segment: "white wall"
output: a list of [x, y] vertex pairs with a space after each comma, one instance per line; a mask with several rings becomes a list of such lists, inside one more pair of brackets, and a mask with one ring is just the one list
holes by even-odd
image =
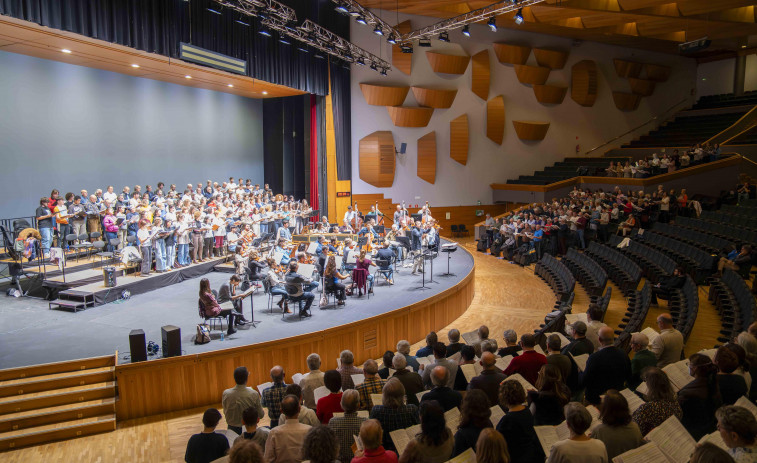
[[718, 94], [722, 94], [733, 93], [733, 89], [735, 65], [735, 59], [723, 60], [700, 64], [697, 68], [697, 97]]
[[[683, 99], [689, 98], [695, 85], [696, 64], [690, 59], [586, 42], [574, 47], [570, 39], [510, 30], [491, 33], [485, 25], [471, 27], [473, 38], [467, 39], [458, 31], [450, 32], [451, 44], [432, 40], [432, 48], [415, 47], [412, 76], [408, 76], [394, 68], [385, 78], [365, 67], [352, 66], [352, 113], [353, 193], [381, 193], [395, 200], [417, 203], [427, 200], [436, 205], [471, 205], [477, 202], [492, 203], [492, 191], [489, 185], [532, 173], [567, 156], [575, 156], [575, 144], [584, 152], [647, 121]], [[513, 66], [500, 64], [490, 43], [501, 41], [570, 51], [565, 68], [551, 72], [546, 84], [570, 86], [571, 66], [582, 59], [596, 60], [599, 72], [598, 99], [592, 108], [581, 107], [570, 98], [570, 90], [561, 105], [543, 105], [537, 102], [531, 87], [518, 82]], [[424, 128], [406, 128], [394, 127], [385, 107], [367, 105], [360, 89], [360, 82], [458, 89], [457, 98], [450, 109], [436, 109], [429, 125]], [[500, 146], [485, 137], [485, 102], [471, 92], [471, 65], [463, 76], [440, 75], [432, 72], [424, 50], [463, 52], [470, 55], [489, 48], [491, 68], [490, 99], [500, 94], [504, 96], [506, 117], [504, 142]], [[377, 130], [393, 131], [395, 144], [408, 143], [407, 154], [398, 160], [394, 183], [391, 188], [376, 188], [359, 179], [359, 140]], [[612, 58], [622, 58], [672, 66], [672, 75], [668, 82], [658, 85], [652, 97], [643, 98], [637, 111], [625, 112], [616, 109], [612, 99], [612, 90], [630, 92], [628, 81], [616, 76]], [[431, 131], [437, 131], [437, 182], [432, 185], [417, 177], [417, 139]], [[468, 114], [470, 129], [470, 148], [467, 166], [461, 165], [449, 158], [449, 122], [464, 113]], [[351, 38], [354, 43], [391, 62], [391, 51], [384, 39], [373, 34], [370, 28], [352, 22]], [[546, 138], [539, 142], [523, 142], [517, 138], [511, 120], [539, 120], [552, 122]], [[400, 21], [410, 17], [414, 29], [433, 23], [431, 18], [400, 15]], [[418, 106], [411, 91], [404, 106]], [[537, 65], [532, 52], [527, 64]], [[387, 13], [393, 23], [396, 15]]]
[[745, 80], [744, 91], [752, 91], [757, 90], [757, 55], [752, 54], [746, 57]]

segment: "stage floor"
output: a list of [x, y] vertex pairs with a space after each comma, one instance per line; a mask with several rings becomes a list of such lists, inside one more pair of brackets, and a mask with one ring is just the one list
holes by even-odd
[[[116, 349], [119, 353], [119, 364], [130, 361], [128, 335], [132, 329], [144, 329], [147, 340], [161, 344], [161, 326], [175, 325], [181, 328], [182, 354], [187, 355], [273, 340], [320, 330], [372, 317], [428, 298], [455, 285], [473, 269], [473, 257], [461, 247], [451, 255], [450, 270], [455, 276], [441, 276], [447, 269], [447, 255], [443, 252], [434, 262], [434, 282], [429, 282], [428, 264], [425, 290], [419, 289], [422, 282], [421, 276], [412, 276], [409, 268], [399, 268], [394, 278], [395, 285], [390, 286], [380, 277], [371, 297], [348, 297], [346, 305], [338, 308], [332, 304], [323, 309], [318, 308], [319, 288], [311, 311], [313, 316], [301, 320], [293, 314], [282, 320], [281, 311], [275, 306], [272, 314], [267, 309], [268, 296], [260, 292], [253, 297], [255, 321], [261, 321], [256, 328], [248, 326], [242, 327], [234, 334], [220, 341], [221, 330], [213, 330], [211, 343], [196, 346], [193, 342], [197, 324], [203, 320], [198, 316], [197, 302], [200, 277], [195, 278], [148, 293], [132, 296], [129, 300], [110, 303], [74, 313], [60, 310], [49, 310], [47, 301], [28, 298], [14, 298], [0, 295], [0, 369], [112, 354]], [[229, 273], [211, 272], [204, 276], [210, 280], [212, 288], [217, 290], [229, 277]], [[244, 300], [244, 315], [250, 319], [250, 298]]]

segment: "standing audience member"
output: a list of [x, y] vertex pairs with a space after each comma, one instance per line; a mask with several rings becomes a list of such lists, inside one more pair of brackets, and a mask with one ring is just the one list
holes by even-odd
[[342, 412], [341, 403], [342, 393], [340, 392], [343, 382], [343, 376], [336, 370], [327, 370], [324, 375], [324, 381], [325, 387], [329, 390], [329, 394], [319, 399], [317, 402], [316, 414], [321, 423], [327, 425], [335, 412]]
[[459, 330], [455, 329], [451, 329], [447, 335], [449, 342], [447, 346], [446, 357], [449, 357], [459, 352], [465, 344], [460, 342], [460, 334]]
[[358, 392], [353, 389], [349, 389], [343, 392], [341, 402], [341, 406], [344, 411], [344, 416], [334, 417], [330, 420], [328, 426], [335, 432], [339, 445], [339, 449], [338, 458], [340, 462], [347, 462], [351, 461], [354, 455], [352, 449], [354, 442], [354, 436], [359, 434], [361, 425], [367, 419], [357, 416], [357, 412], [359, 408], [360, 400]]
[[244, 427], [244, 432], [234, 441], [245, 440], [251, 440], [257, 444], [264, 451], [270, 431], [270, 429], [266, 427], [258, 427], [259, 420], [261, 415], [255, 407], [250, 407], [242, 412], [242, 420]]
[[[321, 424], [317, 416], [315, 411], [305, 406], [301, 406], [297, 419], [300, 423], [312, 426], [316, 426]], [[296, 384], [291, 384], [286, 387], [284, 394], [287, 395], [293, 395], [299, 399], [301, 405], [303, 405], [303, 396], [301, 387]], [[279, 421], [279, 425], [284, 424], [288, 419], [284, 416], [280, 416]]]
[[650, 349], [658, 359], [657, 366], [663, 368], [669, 364], [678, 362], [681, 358], [684, 343], [682, 334], [673, 327], [673, 319], [669, 313], [665, 313], [657, 316], [657, 323], [660, 330], [660, 334], [652, 342]]
[[425, 394], [421, 397], [421, 404], [426, 401], [435, 400], [441, 405], [445, 412], [455, 408], [459, 408], [462, 401], [462, 395], [458, 392], [448, 386], [449, 380], [449, 370], [443, 366], [436, 366], [431, 371], [430, 378], [433, 385], [433, 389]]
[[706, 442], [697, 446], [688, 463], [734, 463], [734, 460], [729, 453], [716, 445], [709, 442]]
[[621, 454], [645, 444], [638, 424], [632, 421], [627, 399], [616, 390], [612, 389], [605, 392], [600, 409], [600, 416], [601, 422], [591, 433], [591, 437], [602, 441], [605, 445], [609, 461]]
[[241, 439], [243, 440], [238, 439], [230, 450], [228, 458], [228, 463], [264, 463], [263, 451], [259, 445], [253, 441]]
[[725, 346], [721, 346], [717, 351], [713, 360], [718, 369], [717, 379], [722, 401], [724, 405], [733, 405], [740, 397], [748, 394], [748, 392], [745, 379], [741, 376], [734, 373], [739, 365], [738, 359], [737, 355]]
[[[405, 390], [402, 382], [398, 379], [394, 377], [388, 380], [384, 387], [382, 395], [382, 405], [374, 405], [370, 413], [370, 418], [378, 421], [381, 425], [380, 429], [383, 429], [383, 447], [388, 450], [396, 451], [395, 445], [390, 437], [389, 433], [398, 429], [404, 429], [419, 423], [418, 407], [414, 405], [404, 403]], [[366, 450], [370, 448], [365, 441]], [[361, 437], [363, 429], [361, 426]], [[366, 426], [365, 422], [362, 426]]]
[[382, 444], [386, 439], [385, 435], [388, 435], [388, 431], [383, 430], [382, 426], [379, 420], [371, 419], [366, 421], [361, 425], [360, 430], [359, 437], [363, 444], [365, 450], [360, 450], [356, 453], [351, 463], [398, 463], [396, 451], [386, 450]]
[[452, 431], [447, 427], [444, 415], [444, 411], [438, 402], [434, 401], [425, 401], [420, 407], [419, 416], [420, 414], [421, 433], [416, 436], [418, 450], [421, 456], [420, 463], [443, 463], [449, 460], [452, 453], [455, 442]]
[[449, 373], [447, 386], [450, 388], [454, 387], [454, 381], [458, 368], [458, 363], [446, 358], [446, 346], [440, 342], [436, 342], [433, 347], [434, 363], [424, 366], [422, 376], [424, 387], [428, 389], [432, 388], [431, 372], [436, 366], [441, 366], [447, 369]]
[[638, 332], [632, 334], [630, 345], [634, 355], [631, 361], [631, 377], [627, 383], [628, 387], [634, 391], [642, 381], [641, 376], [642, 372], [648, 367], [657, 366], [657, 357], [648, 348], [648, 337], [642, 333]]
[[420, 366], [417, 360], [414, 356], [410, 355], [410, 343], [406, 340], [401, 340], [396, 344], [397, 352], [405, 357], [407, 366], [409, 366], [413, 371], [418, 372], [420, 368]]
[[482, 431], [480, 435], [475, 448], [476, 460], [477, 463], [509, 463], [510, 459], [507, 444], [501, 434], [492, 428], [487, 428]]
[[468, 388], [468, 392], [478, 388], [485, 393], [488, 399], [489, 406], [497, 405], [498, 401], [497, 396], [500, 383], [507, 377], [495, 366], [496, 360], [494, 355], [490, 352], [484, 352], [481, 358], [480, 364], [484, 367], [479, 375], [471, 379]]
[[562, 354], [566, 355], [570, 354], [576, 356], [586, 354], [590, 354], [594, 352], [594, 346], [586, 337], [587, 327], [585, 323], [581, 321], [575, 321], [572, 325], [568, 325], [569, 327], [570, 334], [573, 339], [569, 344], [562, 349]]
[[456, 457], [468, 449], [475, 447], [481, 433], [484, 429], [493, 427], [490, 419], [491, 413], [485, 393], [477, 388], [468, 392], [465, 397], [462, 404], [461, 411], [460, 423], [454, 435], [454, 450], [451, 457]]
[[645, 395], [647, 402], [643, 404], [633, 413], [632, 418], [638, 425], [643, 436], [653, 429], [661, 424], [671, 416], [675, 416], [680, 420], [682, 417], [682, 412], [675, 395], [668, 377], [666, 373], [657, 367], [650, 367], [643, 373], [643, 378], [647, 385], [648, 391]]
[[678, 391], [677, 398], [682, 411], [681, 423], [697, 442], [705, 435], [714, 432], [717, 424], [714, 413], [722, 404], [717, 379], [717, 368], [712, 362], [710, 358], [705, 355], [697, 353], [689, 357], [689, 372], [694, 379]]
[[188, 442], [184, 459], [186, 463], [208, 463], [224, 456], [229, 449], [229, 445], [228, 440], [225, 435], [216, 433], [215, 430], [221, 418], [221, 414], [216, 408], [210, 408], [205, 411], [202, 418], [204, 428], [202, 432], [191, 436]]
[[485, 325], [481, 325], [477, 331], [478, 339], [473, 345], [477, 357], [482, 357], [482, 342], [489, 340], [489, 328]]
[[320, 371], [321, 363], [321, 357], [316, 353], [311, 353], [306, 360], [309, 372], [303, 376], [300, 382], [305, 405], [311, 409], [316, 409], [316, 404], [314, 398], [314, 390], [324, 385], [324, 373]]
[[457, 391], [465, 391], [468, 387], [468, 382], [461, 367], [463, 365], [475, 363], [475, 351], [473, 347], [469, 345], [464, 345], [460, 351], [460, 359], [454, 385], [454, 389]]
[[538, 391], [530, 391], [528, 394], [528, 401], [530, 409], [534, 417], [534, 424], [538, 426], [545, 425], [551, 425], [555, 426], [564, 421], [563, 408], [570, 401], [571, 395], [570, 391], [563, 381], [559, 368], [554, 365], [546, 364], [540, 369], [535, 385]]
[[286, 385], [284, 381], [285, 377], [285, 372], [283, 368], [277, 365], [272, 368], [270, 372], [271, 379], [273, 380], [273, 385], [263, 391], [262, 398], [262, 405], [268, 409], [268, 415], [270, 419], [270, 424], [271, 428], [275, 428], [278, 424], [279, 417], [281, 414], [281, 402], [285, 395]]
[[600, 396], [610, 389], [622, 390], [626, 382], [630, 377], [631, 370], [630, 361], [626, 353], [614, 346], [614, 333], [612, 329], [605, 326], [599, 330], [600, 349], [589, 356], [583, 376], [582, 383], [586, 390], [586, 399], [589, 403], [597, 405], [600, 403]]
[[397, 378], [402, 384], [406, 394], [406, 399], [408, 404], [418, 405], [419, 401], [416, 394], [425, 390], [421, 376], [417, 373], [407, 369], [406, 358], [402, 353], [399, 353], [393, 357], [392, 363], [395, 370], [394, 378]]
[[609, 463], [608, 454], [605, 445], [602, 441], [588, 437], [586, 433], [592, 422], [592, 417], [583, 405], [577, 402], [570, 402], [565, 408], [566, 423], [570, 433], [570, 438], [556, 443], [551, 448], [547, 463]]
[[534, 350], [535, 346], [535, 336], [532, 334], [525, 334], [521, 336], [520, 346], [523, 350], [519, 356], [514, 357], [504, 372], [505, 375], [519, 374], [525, 378], [528, 382], [532, 384], [536, 383], [539, 372], [543, 365], [547, 363], [546, 357]]
[[547, 339], [547, 357], [546, 355], [547, 364], [556, 366], [559, 369], [564, 382], [569, 388], [574, 389], [571, 385], [571, 380], [576, 378], [571, 378], [573, 376], [573, 364], [568, 356], [561, 353], [561, 341], [559, 336], [555, 334], [551, 334]]
[[606, 324], [601, 321], [603, 314], [602, 309], [596, 303], [590, 303], [586, 313], [587, 317], [587, 327], [586, 338], [590, 340], [594, 346], [595, 351], [600, 348], [599, 338], [598, 336], [600, 328], [607, 326]]
[[378, 375], [378, 365], [374, 359], [367, 359], [363, 366], [364, 381], [355, 388], [359, 394], [359, 409], [370, 411], [373, 406], [371, 394], [381, 394], [386, 381]]
[[[432, 331], [428, 334], [427, 334], [425, 339], [426, 345], [417, 351], [415, 355], [417, 357], [427, 357], [433, 354], [433, 350], [434, 346], [438, 341], [438, 337], [436, 332]], [[446, 352], [446, 345], [445, 347], [445, 354]]]
[[362, 374], [362, 370], [354, 366], [354, 354], [349, 350], [343, 350], [340, 354], [340, 365], [337, 370], [341, 376], [341, 386], [343, 390], [356, 388], [351, 375]]
[[334, 463], [338, 461], [339, 453], [339, 446], [335, 432], [327, 426], [317, 426], [310, 428], [304, 438], [302, 445], [302, 459], [311, 463]]
[[[757, 402], [757, 338], [747, 332], [742, 332], [737, 336], [736, 343], [744, 349], [747, 362], [749, 366], [749, 373], [752, 380], [748, 398], [753, 402]], [[753, 287], [753, 292], [757, 291], [757, 287]]]
[[513, 329], [508, 329], [504, 331], [503, 336], [506, 346], [499, 349], [498, 354], [500, 357], [504, 357], [508, 355], [512, 355], [513, 357], [518, 356], [521, 350], [521, 346], [517, 342], [517, 334]]
[[501, 433], [506, 441], [512, 463], [525, 463], [542, 462], [545, 458], [544, 452], [534, 428], [534, 421], [533, 416], [529, 410], [524, 404], [526, 400], [526, 393], [521, 384], [515, 380], [506, 381], [500, 385], [499, 394], [500, 405], [505, 411], [505, 415], [496, 426], [497, 431]]
[[757, 422], [753, 414], [745, 408], [737, 406], [724, 406], [717, 410], [716, 416], [718, 423], [717, 427], [723, 440], [728, 447], [728, 452], [736, 463], [751, 463], [757, 460]]
[[280, 403], [280, 413], [284, 415], [287, 419], [286, 423], [272, 428], [267, 442], [264, 456], [266, 463], [299, 463], [303, 460], [302, 455], [302, 443], [306, 435], [312, 427], [298, 422], [297, 418], [300, 410], [300, 405], [299, 400], [296, 396], [288, 395], [283, 398]]
[[258, 416], [263, 416], [263, 410], [259, 393], [253, 389], [247, 386], [249, 375], [247, 368], [243, 366], [235, 368], [234, 373], [235, 387], [227, 389], [223, 392], [222, 399], [223, 413], [225, 417], [228, 429], [232, 430], [238, 434], [242, 435], [243, 413], [246, 409], [251, 407], [256, 409]]
[[393, 366], [392, 364], [393, 358], [395, 354], [392, 351], [386, 350], [382, 357], [382, 367], [378, 370], [378, 374], [381, 379], [387, 380], [392, 372], [389, 370], [393, 370]]

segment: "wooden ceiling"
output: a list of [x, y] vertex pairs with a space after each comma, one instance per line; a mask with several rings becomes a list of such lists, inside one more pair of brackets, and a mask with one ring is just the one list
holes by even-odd
[[[723, 51], [740, 52], [744, 48], [757, 46], [756, 0], [621, 0], [547, 0], [542, 3], [523, 9], [524, 22], [517, 26], [513, 20], [514, 13], [498, 16], [497, 26], [515, 29], [669, 53], [678, 53], [677, 44], [707, 36], [713, 41], [710, 48], [696, 56], [702, 57]], [[492, 4], [495, 0], [398, 0], [399, 12], [441, 18], [449, 18]], [[378, 0], [361, 0], [361, 4], [370, 8], [381, 8], [394, 11], [395, 3]]]
[[[0, 16], [0, 51], [14, 52], [31, 56], [157, 80], [193, 87], [229, 93], [250, 98], [271, 98], [303, 94], [302, 91], [186, 62], [83, 36], [69, 32], [43, 27], [37, 24], [5, 16]], [[70, 50], [72, 53], [63, 53], [63, 49]]]

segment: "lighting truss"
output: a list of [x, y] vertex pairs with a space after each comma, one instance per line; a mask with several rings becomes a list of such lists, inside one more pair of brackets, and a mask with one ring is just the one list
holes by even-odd
[[[262, 25], [281, 34], [308, 45], [323, 52], [350, 63], [355, 62], [361, 59], [365, 62], [374, 63], [379, 70], [391, 70], [391, 65], [386, 61], [359, 47], [315, 23], [310, 20], [306, 20], [298, 25], [295, 10], [275, 0], [214, 0], [216, 3], [245, 15], [258, 17]], [[372, 13], [368, 12], [366, 19], [375, 17]]]
[[400, 36], [399, 32], [391, 25], [378, 16], [373, 13], [368, 9], [364, 7], [354, 0], [331, 0], [338, 6], [342, 6], [347, 10], [349, 15], [354, 16], [360, 16], [364, 18], [367, 25], [381, 27], [384, 31], [385, 36], [392, 34], [396, 36]]

